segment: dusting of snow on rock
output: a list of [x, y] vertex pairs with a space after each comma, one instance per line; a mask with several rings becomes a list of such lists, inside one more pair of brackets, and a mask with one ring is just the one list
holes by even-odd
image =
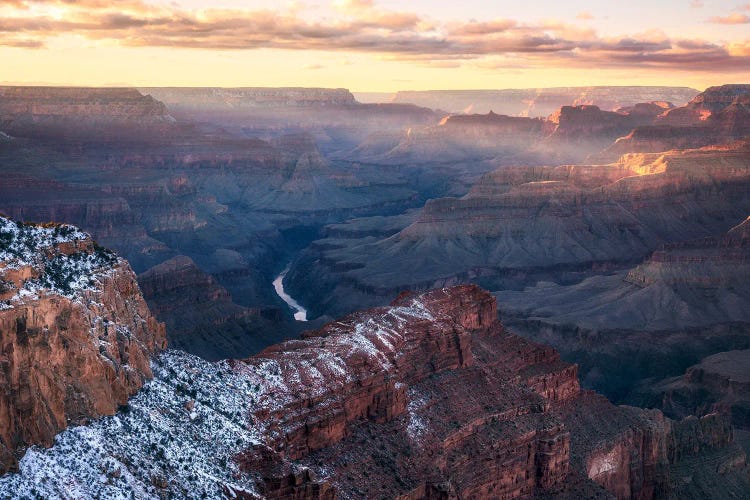
[[[244, 361], [232, 360], [212, 363], [180, 351], [165, 351], [152, 361], [153, 378], [116, 415], [95, 420], [86, 426], [71, 428], [58, 435], [52, 449], [30, 448], [20, 463], [20, 471], [0, 477], [0, 497], [87, 498], [162, 498], [166, 497], [213, 498], [258, 490], [253, 473], [240, 470], [236, 456], [257, 445], [274, 447], [274, 440], [300, 425], [304, 426], [307, 419], [294, 417], [309, 412], [309, 401], [338, 412], [344, 402], [336, 399], [385, 371], [397, 378], [409, 373], [408, 353], [414, 353], [426, 331], [454, 333], [453, 322], [446, 316], [415, 298], [400, 305], [357, 313], [327, 325], [304, 340], [291, 340]], [[429, 402], [421, 395], [408, 391], [408, 436], [419, 441], [430, 425], [421, 415]], [[405, 381], [394, 380], [396, 391], [405, 391]]]
[[418, 443], [420, 439], [427, 430], [428, 425], [419, 414], [419, 410], [424, 409], [428, 401], [425, 397], [420, 394], [414, 389], [410, 388], [408, 392], [408, 397], [407, 414], [408, 418], [407, 431], [409, 438]]
[[[10, 473], [0, 477], [0, 498], [162, 498], [167, 490], [174, 496], [185, 498], [220, 498], [224, 491], [254, 491], [254, 483], [246, 476], [241, 474], [232, 458], [235, 453], [261, 441], [246, 410], [254, 404], [257, 389], [249, 379], [236, 373], [225, 363], [212, 363], [179, 351], [166, 351], [151, 363], [155, 377], [114, 416], [101, 418], [85, 426], [73, 427], [59, 434], [52, 449], [31, 447], [20, 462], [18, 473]], [[186, 408], [191, 401], [192, 411]]]
[[[94, 244], [87, 234], [72, 226], [59, 224], [36, 225], [17, 222], [0, 216], [0, 295], [6, 296], [0, 302], [0, 310], [12, 308], [16, 302], [37, 298], [41, 292], [58, 294], [73, 299], [82, 291], [94, 289], [98, 278], [121, 261], [113, 253]], [[28, 271], [21, 281], [9, 279], [11, 273], [19, 274], [24, 270]], [[68, 251], [59, 251], [58, 247], [66, 244], [72, 248]], [[76, 245], [80, 245], [86, 249], [77, 252]], [[9, 292], [16, 292], [8, 297]]]
[[0, 217], [0, 260], [10, 266], [22, 266], [33, 265], [38, 262], [41, 250], [51, 247], [56, 244], [88, 239], [88, 235], [73, 226], [61, 224], [46, 225], [26, 224], [14, 221], [4, 217]]

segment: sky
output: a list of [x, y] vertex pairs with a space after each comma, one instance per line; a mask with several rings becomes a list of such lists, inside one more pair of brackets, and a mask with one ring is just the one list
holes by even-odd
[[672, 0], [595, 1], [591, 0], [550, 1], [414, 0], [252, 0], [0, 0], [0, 83], [97, 86], [269, 86], [340, 87], [362, 92], [438, 89], [486, 89], [594, 85], [683, 85], [702, 89], [710, 85], [750, 82], [750, 1]]

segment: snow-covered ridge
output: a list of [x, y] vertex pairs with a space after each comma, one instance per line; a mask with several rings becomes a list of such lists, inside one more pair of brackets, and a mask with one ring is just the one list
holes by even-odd
[[[432, 302], [424, 295], [403, 300], [397, 305], [355, 314], [328, 325], [308, 339], [288, 341], [247, 360], [212, 363], [180, 351], [165, 351], [152, 361], [153, 379], [114, 416], [100, 418], [89, 425], [71, 428], [59, 434], [52, 449], [30, 448], [19, 464], [20, 472], [0, 476], [0, 497], [29, 498], [162, 498], [166, 495], [183, 498], [209, 498], [232, 497], [232, 492], [258, 492], [255, 473], [240, 470], [236, 457], [255, 445], [275, 447], [275, 441], [295, 426], [304, 425], [308, 412], [327, 408], [338, 412], [349, 395], [347, 387], [360, 387], [360, 382], [387, 371], [397, 378], [408, 376], [399, 369], [414, 370], [408, 354], [429, 344], [424, 335], [454, 335], [457, 321], [438, 301]], [[322, 467], [317, 473], [322, 479], [327, 475]], [[406, 385], [396, 382], [402, 390]]]
[[49, 224], [41, 225], [20, 223], [0, 216], [0, 299], [0, 309], [11, 308], [16, 301], [37, 297], [41, 290], [73, 298], [79, 291], [90, 288], [94, 285], [98, 275], [111, 269], [119, 260], [113, 253], [94, 244], [89, 235], [72, 226], [60, 224]]
[[260, 441], [260, 437], [251, 424], [247, 410], [252, 404], [254, 393], [258, 390], [247, 378], [237, 374], [225, 363], [212, 363], [180, 351], [167, 351], [152, 362], [154, 378], [114, 416], [101, 418], [88, 425], [71, 428], [57, 435], [53, 448], [31, 447], [19, 464], [19, 472], [0, 476], [0, 498], [77, 498], [138, 499], [162, 498], [166, 487], [179, 498], [221, 498], [226, 486], [237, 491], [254, 489], [250, 477], [241, 476], [232, 458], [234, 454]]

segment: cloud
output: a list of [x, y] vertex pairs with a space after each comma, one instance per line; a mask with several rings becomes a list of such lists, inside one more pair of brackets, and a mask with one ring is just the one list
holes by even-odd
[[750, 23], [750, 17], [746, 15], [738, 13], [733, 13], [729, 15], [722, 17], [713, 17], [709, 19], [709, 22], [717, 24], [731, 25], [744, 24]]
[[[12, 16], [0, 17], [0, 45], [23, 47], [39, 47], [55, 37], [72, 34], [89, 41], [103, 40], [133, 47], [161, 47], [238, 50], [270, 49], [334, 51], [372, 54], [387, 60], [403, 61], [433, 67], [456, 67], [469, 61], [482, 67], [527, 68], [569, 67], [656, 68], [697, 71], [750, 71], [750, 42], [716, 43], [710, 41], [668, 37], [659, 30], [616, 37], [602, 36], [591, 28], [554, 21], [522, 23], [512, 19], [499, 19], [483, 21], [438, 23], [411, 12], [382, 10], [370, 0], [349, 0], [337, 3], [334, 15], [312, 19], [304, 17], [296, 7], [282, 11], [209, 8], [197, 11], [185, 10], [172, 4], [152, 5], [136, 0], [10, 0], [15, 9]], [[37, 5], [36, 9], [26, 9], [31, 4]], [[54, 11], [46, 12], [44, 7], [52, 7]], [[53, 15], [63, 9], [64, 15]]]
[[460, 36], [465, 35], [486, 35], [506, 32], [516, 27], [518, 22], [510, 19], [499, 19], [494, 21], [482, 22], [471, 22], [464, 24], [456, 25], [453, 29], [449, 30], [451, 34]]
[[690, 7], [693, 8], [702, 8], [704, 5], [703, 1], [699, 0], [692, 0], [690, 3]]
[[576, 19], [581, 20], [592, 20], [596, 18], [590, 12], [584, 11], [583, 12], [579, 12], [576, 17]]
[[342, 10], [355, 11], [367, 10], [374, 7], [374, 3], [373, 0], [336, 0], [333, 2], [334, 6]]
[[38, 40], [13, 39], [3, 40], [2, 46], [3, 45], [10, 47], [22, 48], [31, 49], [38, 49], [44, 47], [44, 43]]

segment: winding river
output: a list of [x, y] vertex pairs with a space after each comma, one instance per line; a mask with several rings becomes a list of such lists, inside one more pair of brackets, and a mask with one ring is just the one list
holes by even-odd
[[298, 321], [307, 321], [307, 312], [305, 308], [300, 305], [297, 301], [285, 292], [283, 284], [283, 280], [290, 268], [288, 265], [276, 278], [273, 283], [274, 288], [278, 296], [287, 303], [290, 308], [294, 310], [294, 318]]

